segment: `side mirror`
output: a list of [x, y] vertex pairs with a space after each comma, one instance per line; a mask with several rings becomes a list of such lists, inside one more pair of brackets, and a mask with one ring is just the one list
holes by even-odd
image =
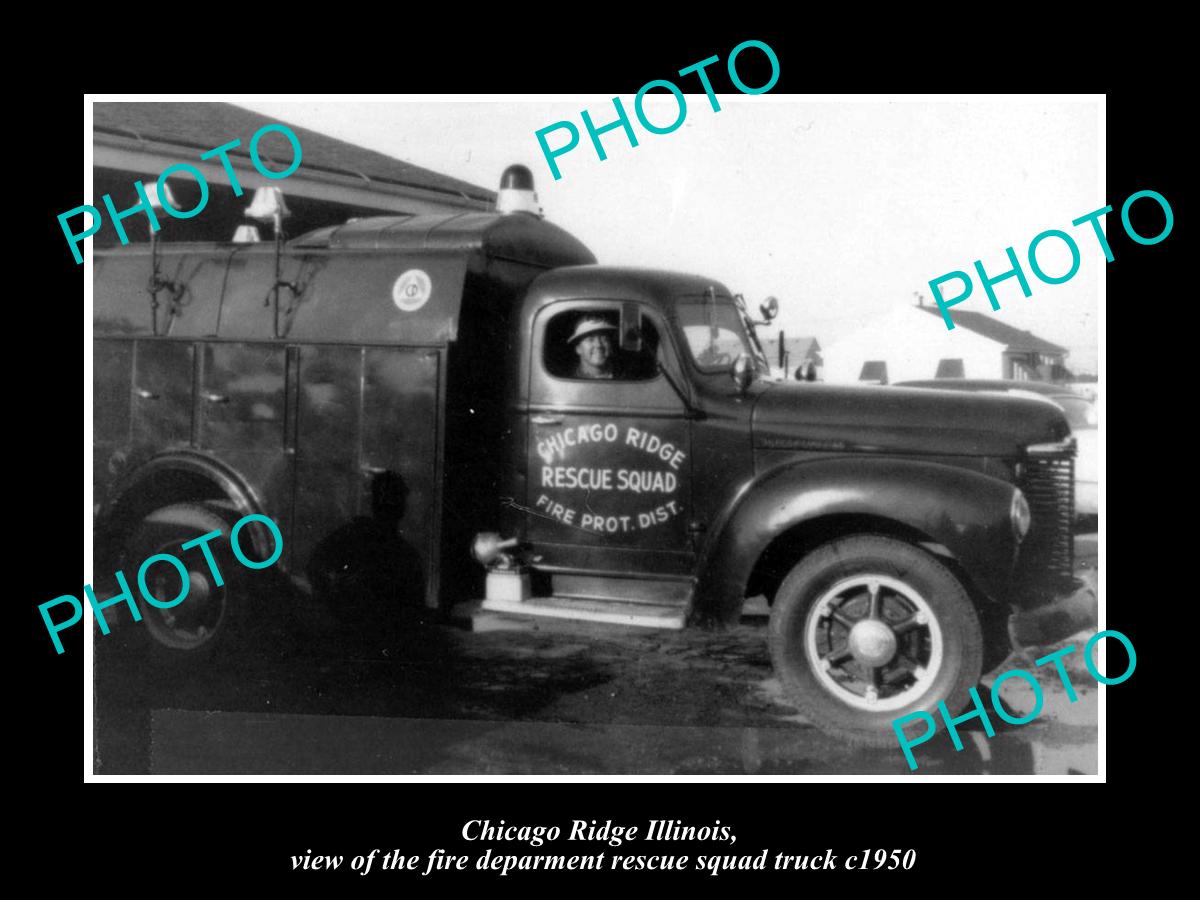
[[748, 354], [743, 353], [734, 359], [730, 366], [730, 374], [737, 387], [739, 394], [744, 396], [755, 377], [755, 368], [752, 360]]
[[773, 296], [769, 296], [763, 304], [760, 304], [760, 312], [766, 323], [770, 322], [778, 315], [779, 305], [778, 300]]
[[637, 303], [625, 303], [622, 307], [620, 317], [620, 338], [619, 345], [622, 352], [638, 354], [642, 352], [642, 337], [640, 315], [640, 310]]

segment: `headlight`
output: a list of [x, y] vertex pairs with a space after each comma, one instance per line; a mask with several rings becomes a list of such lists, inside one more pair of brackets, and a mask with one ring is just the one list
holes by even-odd
[[1018, 489], [1014, 489], [1010, 510], [1010, 514], [1014, 535], [1018, 543], [1023, 540], [1030, 528], [1032, 519], [1029, 505], [1023, 493]]

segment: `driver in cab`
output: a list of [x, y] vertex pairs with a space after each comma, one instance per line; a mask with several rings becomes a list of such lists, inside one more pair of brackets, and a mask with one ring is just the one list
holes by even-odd
[[568, 341], [579, 358], [573, 377], [592, 379], [612, 379], [616, 377], [614, 373], [614, 347], [613, 340], [618, 328], [614, 324], [597, 315], [586, 315], [580, 319]]

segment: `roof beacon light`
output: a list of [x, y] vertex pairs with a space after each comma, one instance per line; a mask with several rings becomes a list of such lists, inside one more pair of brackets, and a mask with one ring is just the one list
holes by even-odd
[[496, 211], [502, 214], [508, 214], [520, 212], [527, 213], [540, 217], [544, 215], [537, 198], [531, 171], [524, 165], [511, 165], [503, 172], [496, 202]]

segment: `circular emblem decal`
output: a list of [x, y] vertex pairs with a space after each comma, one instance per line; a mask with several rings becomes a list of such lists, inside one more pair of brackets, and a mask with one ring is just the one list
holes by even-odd
[[423, 306], [431, 296], [432, 284], [429, 275], [421, 269], [411, 269], [406, 271], [398, 277], [393, 286], [392, 295], [393, 300], [398, 309], [407, 312], [415, 311]]

